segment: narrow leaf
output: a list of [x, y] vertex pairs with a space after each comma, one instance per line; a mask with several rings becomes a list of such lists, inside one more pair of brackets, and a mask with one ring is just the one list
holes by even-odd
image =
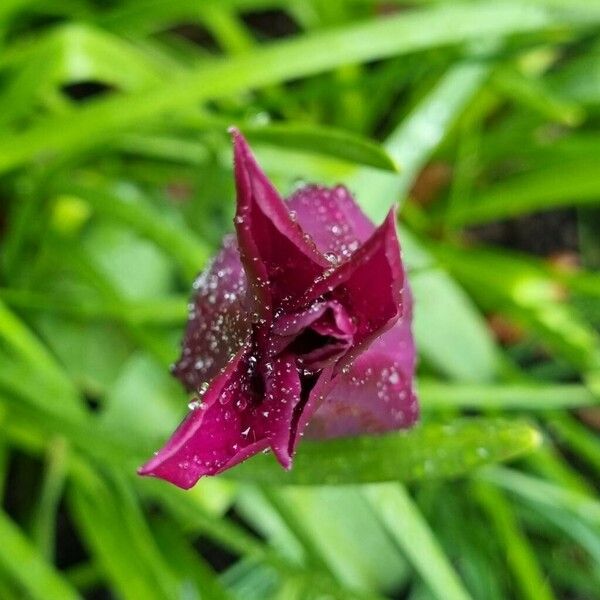
[[300, 446], [291, 471], [282, 470], [271, 455], [259, 455], [228, 472], [228, 477], [267, 484], [316, 485], [338, 485], [390, 481], [408, 481], [457, 477], [487, 463], [506, 460], [532, 450], [540, 444], [540, 434], [530, 425], [524, 422], [482, 418], [478, 419], [460, 419], [446, 424], [428, 423], [407, 432], [395, 432], [388, 435], [347, 438], [325, 441], [304, 441]]
[[400, 485], [389, 485], [380, 486], [368, 486], [364, 492], [374, 510], [381, 518], [393, 539], [399, 544], [408, 558], [436, 598], [440, 600], [467, 600], [471, 598], [439, 544], [427, 522], [405, 489]]
[[342, 65], [374, 60], [471, 40], [544, 30], [561, 25], [592, 24], [600, 19], [599, 11], [561, 10], [513, 2], [467, 3], [450, 6], [431, 7], [305, 36], [273, 44], [230, 59], [207, 61], [203, 66], [162, 85], [130, 95], [118, 95], [91, 103], [86, 107], [32, 127], [28, 131], [4, 136], [0, 143], [0, 171], [10, 169], [44, 153], [53, 154], [92, 146], [133, 125], [153, 119], [165, 112], [192, 105], [201, 100], [208, 100], [283, 81], [316, 74]]
[[0, 511], [0, 538], [2, 542], [2, 550], [0, 554], [0, 564], [4, 570], [12, 575], [34, 600], [46, 600], [51, 597], [63, 600], [74, 600], [80, 597], [75, 590], [56, 572], [52, 566], [43, 560], [26, 537], [5, 513]]
[[328, 155], [351, 162], [393, 172], [398, 172], [398, 165], [385, 149], [379, 144], [346, 131], [327, 127], [287, 123], [261, 126], [241, 125], [241, 130], [252, 141], [265, 142], [271, 144]]

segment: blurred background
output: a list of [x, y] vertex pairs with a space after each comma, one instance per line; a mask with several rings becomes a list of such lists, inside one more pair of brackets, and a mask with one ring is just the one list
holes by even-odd
[[[0, 7], [0, 599], [290, 599], [600, 599], [600, 409], [600, 204], [600, 3], [595, 0], [526, 0], [454, 2], [450, 0], [2, 0]], [[385, 456], [398, 478], [379, 485], [273, 486], [267, 469], [259, 483], [227, 477], [209, 478], [185, 493], [160, 481], [137, 478], [135, 468], [160, 445], [186, 412], [187, 398], [167, 368], [178, 354], [192, 281], [230, 229], [234, 197], [228, 124], [243, 129], [265, 169], [284, 195], [303, 181], [347, 184], [370, 217], [379, 222], [394, 201], [400, 206], [400, 236], [416, 299], [415, 331], [419, 350], [419, 383], [424, 425], [479, 415], [482, 425], [455, 443], [469, 458], [458, 473], [436, 463], [453, 448], [449, 441], [411, 442], [419, 457], [409, 472], [404, 454]], [[517, 461], [477, 467], [517, 453]]]

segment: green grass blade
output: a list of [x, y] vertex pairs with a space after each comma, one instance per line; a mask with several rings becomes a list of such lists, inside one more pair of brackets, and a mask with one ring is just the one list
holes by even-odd
[[64, 489], [68, 465], [68, 444], [62, 437], [57, 437], [48, 444], [46, 466], [40, 496], [36, 508], [33, 524], [33, 536], [37, 546], [44, 557], [50, 561], [54, 560], [57, 512]]
[[324, 154], [362, 165], [366, 165], [382, 170], [395, 172], [399, 170], [399, 166], [384, 148], [374, 142], [345, 131], [328, 127], [286, 123], [261, 126], [240, 125], [240, 130], [252, 141], [263, 142], [284, 147]]
[[245, 90], [318, 73], [346, 64], [368, 61], [480, 38], [485, 39], [514, 34], [541, 31], [564, 25], [592, 25], [600, 20], [598, 11], [560, 10], [514, 2], [468, 3], [427, 8], [285, 41], [231, 59], [215, 60], [188, 74], [180, 76], [165, 85], [127, 96], [117, 96], [95, 102], [61, 117], [34, 126], [27, 131], [3, 136], [0, 145], [0, 171], [5, 171], [43, 154], [49, 155], [91, 147], [127, 128], [153, 119], [166, 111], [192, 106], [199, 101], [218, 98]]
[[510, 505], [498, 490], [485, 484], [479, 484], [476, 488], [476, 494], [485, 511], [489, 516], [497, 537], [503, 546], [509, 566], [512, 570], [517, 584], [520, 589], [522, 598], [526, 600], [554, 600], [555, 597], [542, 571], [532, 547], [522, 531]]
[[77, 593], [60, 574], [56, 572], [52, 566], [44, 561], [29, 541], [20, 530], [4, 512], [0, 511], [0, 538], [2, 542], [2, 551], [0, 551], [0, 562], [4, 570], [11, 574], [28, 593], [30, 597], [36, 600], [48, 600], [48, 598], [55, 598], [63, 600], [75, 600], [81, 597]]
[[540, 436], [536, 429], [524, 422], [498, 419], [460, 419], [447, 424], [428, 423], [407, 432], [397, 432], [385, 435], [347, 438], [318, 442], [305, 440], [300, 446], [291, 471], [284, 471], [271, 455], [259, 455], [228, 472], [228, 476], [236, 479], [268, 484], [313, 485], [337, 485], [391, 481], [408, 481], [457, 477], [487, 463], [509, 459], [532, 450], [539, 445]]
[[0, 337], [35, 373], [40, 375], [53, 393], [57, 394], [65, 408], [76, 414], [81, 412], [81, 405], [76, 391], [68, 376], [45, 346], [21, 320], [0, 302]]
[[403, 486], [391, 485], [371, 486], [367, 487], [364, 492], [373, 509], [383, 521], [392, 537], [399, 545], [409, 560], [436, 598], [440, 600], [469, 600], [471, 597], [465, 589], [454, 569], [445, 555], [428, 524], [416, 505]]
[[58, 192], [78, 197], [89, 203], [99, 214], [109, 217], [129, 226], [134, 230], [151, 240], [176, 260], [186, 277], [190, 278], [195, 276], [210, 256], [211, 252], [207, 246], [201, 242], [193, 232], [182, 223], [174, 223], [166, 218], [149, 204], [138, 199], [126, 199], [109, 190], [83, 185], [66, 183], [58, 186]]
[[394, 130], [386, 140], [385, 145], [388, 152], [401, 167], [401, 173], [395, 177], [389, 174], [364, 172], [358, 174], [355, 180], [350, 185], [359, 198], [363, 198], [363, 205], [367, 213], [377, 221], [382, 219], [395, 199], [404, 200], [418, 173], [448, 132], [468, 102], [485, 81], [491, 71], [492, 65], [488, 62], [479, 62], [474, 59], [453, 67], [441, 77], [435, 86]]
[[504, 467], [494, 466], [480, 471], [476, 477], [506, 490], [530, 502], [557, 509], [562, 512], [571, 513], [596, 528], [600, 526], [600, 502], [595, 497], [548, 482], [540, 478], [535, 477]]
[[493, 385], [460, 383], [450, 384], [423, 379], [419, 384], [419, 394], [423, 409], [429, 411], [454, 409], [459, 410], [501, 410], [505, 411], [516, 410], [544, 411], [600, 405], [600, 399], [582, 385], [574, 384], [504, 384]]
[[458, 207], [451, 215], [451, 226], [461, 226], [486, 223], [491, 221], [515, 217], [533, 212], [566, 206], [598, 204], [600, 195], [600, 161], [592, 157], [582, 157], [577, 160], [514, 176], [491, 187], [481, 195], [465, 206]]

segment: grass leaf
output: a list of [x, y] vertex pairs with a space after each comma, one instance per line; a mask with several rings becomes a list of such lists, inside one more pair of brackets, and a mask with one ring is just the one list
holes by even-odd
[[291, 471], [283, 471], [271, 455], [259, 455], [232, 470], [228, 475], [236, 479], [268, 484], [313, 485], [341, 485], [390, 481], [409, 481], [458, 477], [486, 463], [506, 460], [535, 449], [540, 443], [539, 433], [530, 425], [523, 422], [498, 419], [460, 419], [447, 424], [427, 423], [407, 432], [397, 432], [384, 435], [347, 438], [319, 442], [306, 440], [300, 446]]

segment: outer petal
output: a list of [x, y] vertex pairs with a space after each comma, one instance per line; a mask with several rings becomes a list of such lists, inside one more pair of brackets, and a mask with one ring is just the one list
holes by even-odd
[[327, 261], [318, 251], [314, 243], [293, 218], [277, 192], [257, 163], [242, 135], [236, 130], [232, 130], [234, 146], [234, 160], [237, 197], [236, 228], [242, 261], [250, 283], [252, 309], [264, 320], [270, 321], [270, 309], [286, 304], [290, 298], [295, 298], [303, 293], [328, 265]]
[[191, 302], [189, 319], [184, 339], [182, 354], [174, 369], [174, 373], [188, 390], [199, 390], [204, 383], [212, 380], [238, 351], [250, 335], [250, 320], [248, 312], [244, 305], [246, 296], [246, 277], [240, 261], [237, 245], [233, 236], [226, 236], [223, 247], [211, 264], [197, 279], [194, 284], [195, 294]]
[[412, 300], [408, 288], [406, 294], [405, 314], [395, 325], [378, 339], [346, 369], [330, 380], [328, 390], [326, 381], [322, 383], [324, 400], [315, 404], [319, 407], [313, 413], [306, 433], [312, 438], [327, 438], [380, 432], [411, 427], [419, 417], [419, 408], [413, 385], [416, 353], [410, 327]]
[[293, 355], [281, 355], [272, 361], [264, 395], [257, 383], [257, 360], [245, 347], [211, 383], [204, 395], [203, 403], [189, 413], [168, 442], [152, 459], [139, 470], [139, 474], [159, 477], [185, 489], [191, 488], [203, 475], [214, 475], [239, 463], [270, 446], [283, 467], [290, 468], [295, 415], [298, 405], [302, 402], [300, 377]]
[[245, 348], [238, 353], [221, 374], [213, 380], [204, 395], [202, 404], [189, 413], [164, 447], [138, 471], [142, 475], [150, 475], [164, 479], [184, 489], [191, 488], [202, 475], [213, 475], [240, 462], [268, 446], [267, 440], [256, 432], [257, 410], [257, 399], [252, 387], [252, 366], [249, 351]]
[[353, 318], [356, 328], [352, 350], [343, 358], [343, 364], [348, 364], [378, 336], [395, 323], [401, 313], [402, 290], [404, 275], [394, 221], [394, 216], [391, 211], [385, 221], [355, 253], [352, 258], [316, 282], [304, 297], [303, 302], [307, 303], [323, 296], [336, 300], [342, 304]]
[[349, 257], [353, 252], [373, 234], [375, 227], [358, 206], [349, 191], [345, 187], [340, 185], [330, 188], [317, 185], [306, 185], [295, 192], [288, 200], [288, 206], [296, 215], [297, 220], [303, 230], [309, 234], [321, 252], [328, 255], [335, 260], [342, 261]]

